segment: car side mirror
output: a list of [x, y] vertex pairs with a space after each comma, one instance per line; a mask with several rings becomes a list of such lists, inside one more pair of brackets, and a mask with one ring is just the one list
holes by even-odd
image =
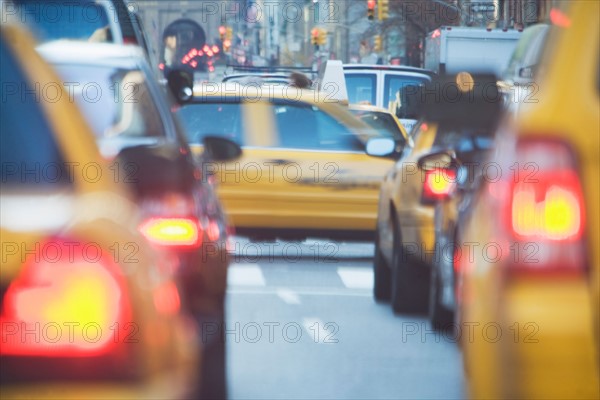
[[396, 141], [390, 138], [370, 138], [367, 143], [365, 150], [368, 155], [375, 157], [391, 158], [396, 159], [399, 153], [397, 150], [397, 145]]
[[215, 136], [205, 136], [203, 139], [204, 151], [204, 155], [209, 159], [216, 161], [231, 161], [240, 157], [242, 153], [241, 147], [236, 143], [226, 138]]
[[179, 70], [171, 70], [167, 75], [167, 85], [171, 93], [175, 99], [177, 103], [181, 105], [186, 103], [191, 100], [193, 93], [193, 75], [187, 71]]

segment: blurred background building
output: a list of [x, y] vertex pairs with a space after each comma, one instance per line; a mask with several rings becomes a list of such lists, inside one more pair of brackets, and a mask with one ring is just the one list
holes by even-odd
[[529, 25], [549, 19], [550, 11], [558, 4], [557, 0], [266, 0], [141, 0], [129, 3], [130, 8], [138, 13], [142, 20], [152, 48], [153, 63], [159, 64], [165, 45], [165, 29], [178, 20], [191, 19], [204, 29], [207, 45], [217, 45], [222, 52], [216, 62], [261, 66], [272, 65], [308, 66], [330, 58], [336, 58], [348, 63], [353, 62], [414, 65], [422, 66], [424, 39], [427, 34], [441, 26], [470, 26], [511, 29], [522, 29]]

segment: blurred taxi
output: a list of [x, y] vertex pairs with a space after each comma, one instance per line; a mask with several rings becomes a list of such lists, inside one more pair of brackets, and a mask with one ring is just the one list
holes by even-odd
[[[146, 239], [167, 254], [175, 265], [183, 304], [198, 317], [200, 326], [223, 325], [225, 318], [225, 297], [229, 259], [226, 246], [228, 222], [213, 186], [203, 175], [188, 146], [183, 132], [175, 121], [161, 89], [155, 80], [139, 48], [105, 43], [86, 43], [61, 40], [40, 45], [37, 50], [53, 66], [73, 92], [73, 98], [92, 127], [103, 156], [114, 160], [110, 167], [115, 179], [130, 184], [143, 216], [140, 228]], [[212, 367], [203, 371], [211, 377], [204, 390], [211, 390], [211, 397], [226, 398], [225, 348], [224, 331], [214, 335], [204, 335], [204, 352], [209, 355], [203, 359]], [[222, 148], [228, 145], [239, 153], [239, 146], [222, 138], [220, 143], [212, 143], [214, 147]], [[92, 98], [83, 88], [96, 87], [99, 95]]]
[[2, 179], [0, 196], [2, 265], [0, 280], [0, 370], [0, 390], [3, 398], [183, 398], [191, 393], [199, 376], [198, 365], [199, 343], [195, 335], [195, 325], [180, 310], [179, 294], [167, 264], [152, 249], [138, 232], [138, 212], [126, 193], [114, 181], [95, 144], [93, 134], [63, 88], [61, 83], [36, 53], [29, 35], [12, 27], [2, 27], [0, 42], [0, 65], [3, 93], [0, 115]]
[[[457, 169], [462, 162], [472, 162], [472, 153], [487, 142], [482, 134], [491, 119], [482, 117], [484, 109], [492, 114], [500, 109], [501, 98], [497, 91], [495, 78], [489, 76], [461, 73], [456, 75], [436, 77], [426, 87], [423, 93], [416, 96], [424, 106], [421, 122], [413, 129], [414, 145], [406, 146], [393, 167], [388, 171], [381, 186], [375, 243], [374, 270], [374, 295], [377, 300], [390, 300], [395, 312], [420, 312], [426, 310], [429, 300], [431, 269], [436, 259], [440, 257], [440, 246], [436, 243], [434, 218], [436, 206], [440, 200], [451, 195], [458, 183]], [[441, 90], [448, 91], [452, 89], [461, 96], [452, 98], [438, 95]], [[482, 102], [480, 98], [492, 93], [491, 88], [496, 89], [495, 101]], [[457, 126], [456, 121], [470, 120], [469, 126]], [[371, 155], [390, 157], [391, 154], [373, 154], [369, 151]]]
[[533, 101], [520, 104], [518, 115], [509, 115], [497, 131], [497, 147], [490, 159], [502, 173], [502, 179], [487, 179], [481, 190], [463, 237], [463, 243], [472, 242], [470, 253], [464, 245], [458, 262], [462, 281], [461, 322], [490, 327], [486, 335], [477, 335], [471, 340], [463, 336], [464, 360], [469, 379], [471, 398], [577, 398], [596, 399], [600, 397], [598, 337], [599, 300], [598, 295], [600, 257], [599, 236], [599, 169], [600, 93], [599, 28], [600, 2], [572, 1], [550, 10], [551, 29], [542, 61], [537, 94]]
[[371, 238], [375, 227], [378, 191], [383, 176], [392, 164], [391, 160], [370, 158], [365, 153], [365, 145], [369, 138], [381, 137], [381, 134], [350, 114], [347, 109], [324, 93], [290, 87], [225, 85], [214, 84], [197, 87], [190, 102], [183, 106], [178, 113], [185, 127], [193, 150], [200, 151], [200, 144], [206, 136], [223, 136], [238, 142], [243, 148], [242, 158], [236, 162], [203, 166], [205, 171], [212, 169], [220, 180], [219, 194], [238, 232], [254, 237], [284, 237], [303, 238], [307, 236], [345, 238]]

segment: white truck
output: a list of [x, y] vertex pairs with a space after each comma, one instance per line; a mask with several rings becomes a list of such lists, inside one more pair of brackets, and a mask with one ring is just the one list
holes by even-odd
[[483, 73], [490, 72], [499, 76], [503, 75], [520, 36], [522, 32], [515, 30], [489, 29], [474, 27], [441, 27], [428, 34], [426, 39], [424, 64], [425, 68], [441, 74], [447, 73], [451, 74], [463, 71], [474, 73]]

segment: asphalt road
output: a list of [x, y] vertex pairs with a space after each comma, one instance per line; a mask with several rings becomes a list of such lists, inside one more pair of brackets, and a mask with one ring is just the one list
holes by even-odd
[[370, 244], [345, 244], [317, 241], [298, 243], [279, 242], [258, 244], [239, 239], [235, 244], [236, 255], [229, 274], [227, 330], [229, 395], [231, 399], [453, 399], [464, 397], [464, 379], [459, 349], [454, 338], [432, 331], [424, 316], [395, 316], [388, 304], [376, 304], [372, 296], [373, 280], [371, 258], [374, 247]]

